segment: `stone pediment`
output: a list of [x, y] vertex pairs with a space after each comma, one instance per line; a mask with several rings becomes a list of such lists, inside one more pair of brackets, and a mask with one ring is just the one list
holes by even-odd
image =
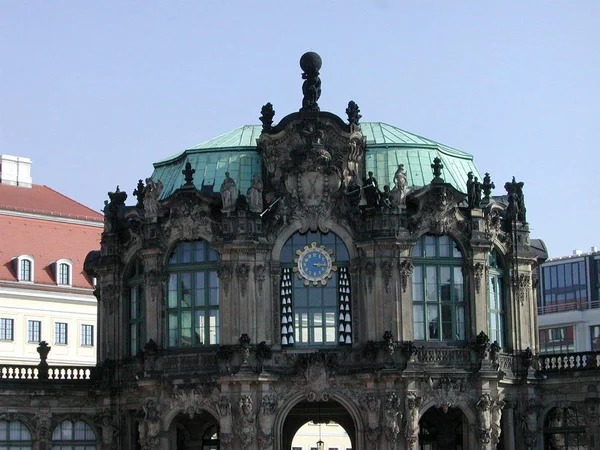
[[458, 209], [459, 204], [465, 200], [466, 196], [448, 183], [435, 181], [419, 190], [411, 192], [407, 197], [408, 227], [412, 234], [420, 234], [424, 232], [440, 235], [445, 234], [460, 222], [464, 222], [465, 219]]

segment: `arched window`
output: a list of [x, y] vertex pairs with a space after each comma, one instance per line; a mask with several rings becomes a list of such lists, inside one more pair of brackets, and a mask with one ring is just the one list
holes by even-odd
[[71, 271], [72, 266], [71, 263], [64, 260], [57, 262], [57, 274], [56, 276], [57, 284], [62, 285], [72, 285], [72, 269]]
[[29, 255], [21, 255], [13, 259], [16, 263], [15, 269], [18, 281], [29, 282], [34, 282], [34, 258]]
[[575, 408], [563, 407], [557, 407], [549, 411], [544, 422], [544, 449], [559, 449], [564, 450], [589, 448], [585, 431], [585, 422], [582, 416], [580, 416]]
[[488, 263], [489, 278], [488, 287], [489, 311], [489, 338], [491, 342], [495, 341], [502, 347], [504, 347], [505, 341], [505, 324], [504, 291], [504, 272], [501, 266], [499, 256], [496, 251], [489, 252]]
[[32, 436], [30, 431], [24, 423], [17, 421], [0, 420], [0, 448], [3, 449], [20, 449], [18, 450], [32, 449]]
[[455, 242], [449, 236], [441, 236], [425, 235], [418, 241], [413, 250], [413, 307], [414, 339], [432, 341], [456, 341], [465, 339], [465, 301], [462, 267], [462, 255]]
[[96, 450], [96, 436], [92, 428], [86, 423], [82, 421], [75, 421], [65, 420], [58, 424], [52, 435], [52, 450]]
[[195, 241], [193, 242], [182, 242], [176, 245], [171, 254], [168, 264], [169, 277], [167, 306], [168, 320], [168, 347], [183, 347], [219, 344], [219, 280], [217, 274], [219, 255], [206, 241]]
[[142, 262], [138, 260], [132, 266], [129, 276], [127, 280], [128, 304], [127, 316], [128, 318], [128, 328], [127, 332], [128, 340], [128, 350], [130, 356], [135, 356], [145, 343], [145, 306], [144, 283], [144, 268]]
[[349, 253], [342, 240], [333, 233], [317, 233], [309, 232], [304, 234], [297, 233], [290, 237], [282, 249], [280, 258], [282, 269], [280, 292], [281, 310], [281, 338], [283, 346], [330, 346], [352, 344], [351, 301], [351, 289], [348, 269]]

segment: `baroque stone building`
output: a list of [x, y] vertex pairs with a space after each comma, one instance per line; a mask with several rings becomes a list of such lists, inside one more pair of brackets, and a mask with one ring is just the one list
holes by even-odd
[[362, 123], [357, 104], [349, 102], [346, 120], [319, 109], [321, 59], [311, 52], [301, 58], [304, 82], [302, 108], [275, 123], [273, 106], [268, 102], [261, 111], [262, 126], [246, 126], [155, 164], [155, 172], [135, 189], [136, 206], [126, 206], [127, 195], [118, 189], [108, 195], [101, 249], [88, 255], [85, 269], [99, 281], [98, 368], [58, 373], [44, 363], [48, 348], [40, 346], [42, 361], [37, 368], [2, 367], [1, 425], [22, 424], [34, 449], [76, 443], [86, 448], [161, 449], [290, 449], [295, 432], [307, 422], [337, 422], [347, 431], [354, 449], [493, 449], [598, 448], [598, 358], [597, 354], [538, 356], [536, 294], [536, 267], [546, 256], [541, 242], [530, 238], [521, 182], [506, 182], [507, 196], [493, 197], [490, 176], [481, 177], [468, 154], [382, 123]]

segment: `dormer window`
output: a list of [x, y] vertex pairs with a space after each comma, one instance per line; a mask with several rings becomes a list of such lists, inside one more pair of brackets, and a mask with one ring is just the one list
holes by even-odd
[[14, 259], [16, 262], [16, 273], [18, 281], [27, 282], [34, 282], [34, 258], [29, 255], [22, 255]]
[[72, 263], [70, 260], [62, 259], [55, 262], [56, 272], [56, 281], [58, 285], [64, 285], [68, 286], [72, 285]]

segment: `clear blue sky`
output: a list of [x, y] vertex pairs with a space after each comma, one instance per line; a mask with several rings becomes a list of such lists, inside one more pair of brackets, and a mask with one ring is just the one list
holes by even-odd
[[496, 185], [495, 195], [504, 194], [503, 184], [513, 176], [526, 183], [524, 191], [533, 236], [545, 239], [552, 257], [600, 244], [600, 217], [598, 177], [600, 142], [600, 1], [416, 1], [324, 1], [149, 1], [50, 1], [0, 0], [0, 153], [32, 157], [34, 182], [49, 186], [99, 211], [108, 191], [119, 185], [131, 195], [138, 179], [150, 176], [153, 162], [245, 124], [257, 124], [261, 106], [270, 100], [279, 118], [301, 107], [301, 72], [297, 60], [306, 51], [316, 51], [323, 57], [321, 109], [343, 115], [350, 98], [360, 105], [364, 121], [383, 121], [473, 154], [480, 172], [490, 172]]

